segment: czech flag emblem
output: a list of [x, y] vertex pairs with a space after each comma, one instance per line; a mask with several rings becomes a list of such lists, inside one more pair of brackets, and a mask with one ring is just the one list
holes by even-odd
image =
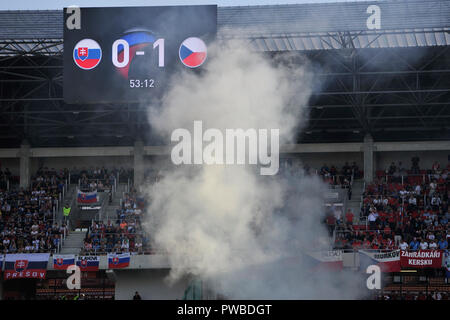
[[[129, 61], [127, 65], [121, 68], [116, 68], [119, 72], [124, 78], [128, 79], [128, 75], [131, 62], [135, 56], [137, 51], [142, 51], [142, 49], [150, 45], [156, 41], [155, 36], [150, 32], [152, 31], [137, 29], [133, 29], [125, 32], [124, 36], [120, 38], [128, 42], [129, 46]], [[124, 56], [124, 49], [123, 45], [119, 45], [118, 50], [118, 60], [123, 62]]]
[[102, 54], [101, 48], [97, 42], [91, 39], [83, 39], [77, 43], [74, 49], [73, 54], [73, 58], [76, 65], [82, 69], [87, 70], [93, 69], [99, 64], [101, 60]]
[[186, 66], [190, 68], [194, 68], [198, 67], [202, 65], [206, 59], [207, 53], [207, 49], [205, 43], [201, 39], [194, 37], [190, 37], [183, 41], [180, 47], [179, 52], [179, 56], [182, 63]]

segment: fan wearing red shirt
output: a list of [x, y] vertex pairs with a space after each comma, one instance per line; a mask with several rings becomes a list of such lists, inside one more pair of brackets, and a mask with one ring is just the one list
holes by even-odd
[[353, 221], [354, 215], [349, 208], [345, 216], [347, 224], [349, 225], [353, 225]]
[[386, 214], [388, 213], [383, 212], [379, 212], [379, 220], [381, 221], [381, 225], [384, 226], [385, 224], [386, 219], [388, 215]]
[[371, 245], [371, 243], [366, 237], [363, 243], [363, 248], [369, 249]]
[[386, 225], [383, 231], [384, 231], [384, 237], [385, 239], [389, 237], [390, 237], [391, 233], [391, 227], [390, 229], [389, 225]]
[[379, 245], [377, 240], [375, 239], [374, 239], [371, 244], [371, 249], [379, 249]]
[[388, 204], [395, 210], [397, 209], [398, 205], [398, 200], [392, 197], [389, 197]]
[[390, 229], [394, 229], [397, 221], [396, 213], [395, 212], [391, 212], [389, 216], [388, 217], [388, 222]]

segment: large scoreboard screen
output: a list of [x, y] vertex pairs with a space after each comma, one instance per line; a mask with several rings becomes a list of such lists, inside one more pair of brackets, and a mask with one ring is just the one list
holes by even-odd
[[121, 103], [147, 101], [164, 93], [168, 86], [171, 77], [179, 70], [183, 68], [191, 72], [198, 72], [207, 61], [207, 52], [208, 44], [215, 39], [217, 28], [217, 5], [212, 5], [196, 6], [130, 7], [100, 8], [64, 8], [64, 100], [68, 103]]

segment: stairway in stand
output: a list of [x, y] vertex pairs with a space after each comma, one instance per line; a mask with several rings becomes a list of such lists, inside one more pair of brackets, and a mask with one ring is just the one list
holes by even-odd
[[351, 200], [349, 200], [348, 199], [344, 216], [348, 209], [350, 209], [354, 215], [354, 219], [352, 223], [357, 224], [359, 223], [359, 219], [361, 204], [361, 197], [364, 191], [363, 189], [364, 187], [364, 180], [362, 179], [356, 179], [353, 181], [352, 192], [352, 196]]

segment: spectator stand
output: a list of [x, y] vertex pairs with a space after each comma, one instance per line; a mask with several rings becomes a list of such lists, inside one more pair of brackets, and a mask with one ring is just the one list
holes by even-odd
[[150, 254], [155, 252], [150, 244], [149, 236], [142, 227], [142, 220], [146, 210], [145, 199], [139, 196], [133, 187], [128, 194], [124, 192], [124, 196], [120, 201], [120, 207], [116, 212], [115, 220], [108, 216], [107, 219], [92, 220], [84, 242], [84, 246], [82, 249], [82, 254], [93, 254], [91, 255], [106, 254], [112, 252], [120, 253], [129, 252], [133, 254]]
[[57, 219], [56, 214], [59, 204], [62, 199], [62, 193], [66, 188], [64, 176], [50, 170], [41, 169], [32, 177], [30, 188], [13, 190], [0, 189], [0, 205], [1, 209], [0, 226], [0, 251], [5, 254], [8, 253], [34, 253], [45, 252], [56, 253], [60, 251], [63, 242], [68, 233], [68, 229], [66, 225]]

